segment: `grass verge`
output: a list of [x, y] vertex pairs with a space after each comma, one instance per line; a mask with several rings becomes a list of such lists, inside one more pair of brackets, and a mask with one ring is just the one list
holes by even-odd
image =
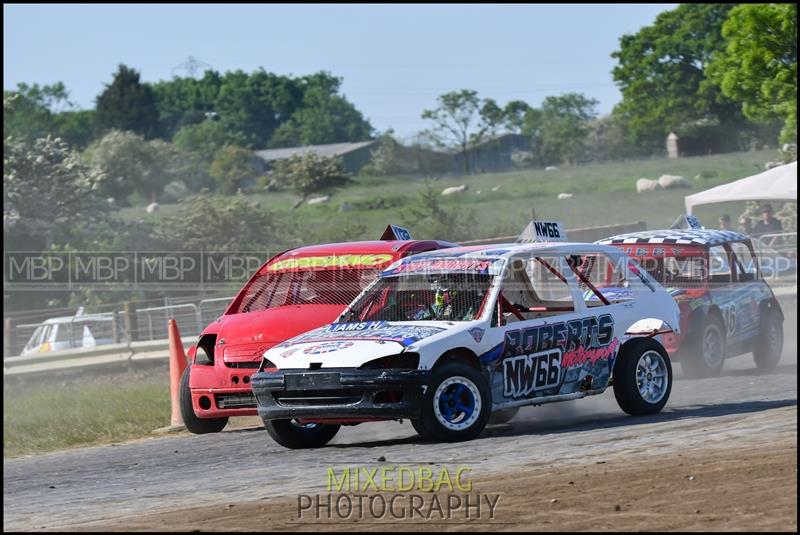
[[170, 410], [168, 374], [136, 374], [132, 373], [57, 383], [4, 384], [4, 457], [9, 457], [88, 445], [120, 441], [147, 436], [155, 429], [169, 424]]

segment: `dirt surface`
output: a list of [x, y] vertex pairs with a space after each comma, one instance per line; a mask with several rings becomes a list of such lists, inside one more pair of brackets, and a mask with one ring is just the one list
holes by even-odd
[[[472, 528], [509, 530], [600, 529], [653, 530], [795, 530], [797, 511], [797, 356], [795, 343], [788, 347], [776, 372], [763, 375], [755, 370], [749, 355], [728, 361], [722, 377], [691, 381], [677, 369], [671, 399], [660, 415], [636, 418], [621, 413], [611, 392], [583, 400], [526, 408], [509, 424], [487, 428], [478, 439], [461, 444], [434, 444], [421, 441], [407, 422], [370, 424], [343, 429], [327, 448], [291, 452], [273, 443], [261, 427], [233, 429], [219, 434], [196, 436], [183, 434], [4, 460], [4, 530], [186, 530], [353, 529], [353, 518], [332, 524], [298, 516], [298, 495], [326, 496], [327, 469], [390, 467], [469, 468], [474, 494], [500, 495], [494, 518], [471, 519]], [[464, 516], [392, 519], [394, 529], [465, 529]], [[386, 529], [366, 517], [358, 522], [360, 529]], [[421, 492], [428, 501], [436, 494]]]
[[[386, 514], [371, 516], [367, 505], [362, 516], [353, 511], [349, 517], [328, 519], [323, 508], [318, 516], [310, 509], [299, 512], [298, 499], [288, 498], [189, 508], [127, 519], [124, 524], [103, 522], [80, 527], [91, 531], [146, 530], [212, 530], [265, 531], [347, 530], [384, 531], [389, 524], [394, 529], [417, 531], [437, 530], [570, 531], [615, 530], [635, 531], [666, 530], [797, 531], [797, 452], [796, 443], [774, 444], [767, 453], [763, 447], [690, 452], [660, 456], [653, 459], [618, 459], [581, 466], [524, 468], [511, 481], [507, 475], [481, 478], [474, 481], [474, 489], [484, 494], [499, 495], [492, 517], [487, 514], [467, 520], [464, 513], [454, 513], [444, 523], [436, 513], [428, 521], [421, 518], [396, 519]], [[439, 492], [440, 503], [447, 504], [448, 495]]]

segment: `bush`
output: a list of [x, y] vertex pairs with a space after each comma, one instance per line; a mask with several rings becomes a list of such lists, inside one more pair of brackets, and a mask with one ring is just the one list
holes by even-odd
[[229, 194], [234, 193], [240, 188], [247, 186], [254, 182], [259, 174], [255, 166], [255, 158], [251, 150], [238, 146], [230, 145], [224, 147], [218, 151], [211, 165], [209, 174], [216, 184], [218, 191]]
[[335, 158], [320, 157], [316, 153], [310, 152], [305, 155], [295, 155], [290, 158], [278, 161], [275, 166], [273, 176], [278, 183], [302, 197], [293, 208], [297, 207], [301, 204], [312, 194], [329, 191], [346, 185], [351, 182], [349, 175], [344, 169], [341, 159]]

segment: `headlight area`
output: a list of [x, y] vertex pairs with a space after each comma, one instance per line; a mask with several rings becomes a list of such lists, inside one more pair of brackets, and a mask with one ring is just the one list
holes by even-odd
[[420, 357], [418, 353], [407, 352], [394, 355], [390, 355], [369, 361], [358, 368], [362, 370], [381, 369], [417, 369], [419, 364]]
[[196, 347], [193, 363], [194, 365], [214, 366], [214, 349], [216, 342], [216, 334], [208, 334], [200, 337], [200, 339]]

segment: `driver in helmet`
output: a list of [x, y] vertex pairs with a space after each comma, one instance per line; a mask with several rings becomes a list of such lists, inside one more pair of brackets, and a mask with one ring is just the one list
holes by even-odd
[[433, 303], [427, 306], [427, 310], [420, 311], [420, 316], [425, 316], [426, 319], [462, 321], [474, 319], [483, 298], [483, 292], [469, 289], [463, 291], [455, 289], [459, 286], [458, 279], [451, 277], [446, 277], [432, 281], [431, 288], [434, 292]]
[[445, 281], [436, 285], [434, 303], [432, 306], [433, 311], [437, 319], [452, 319], [453, 315], [453, 309], [457, 292], [449, 288], [449, 281]]

